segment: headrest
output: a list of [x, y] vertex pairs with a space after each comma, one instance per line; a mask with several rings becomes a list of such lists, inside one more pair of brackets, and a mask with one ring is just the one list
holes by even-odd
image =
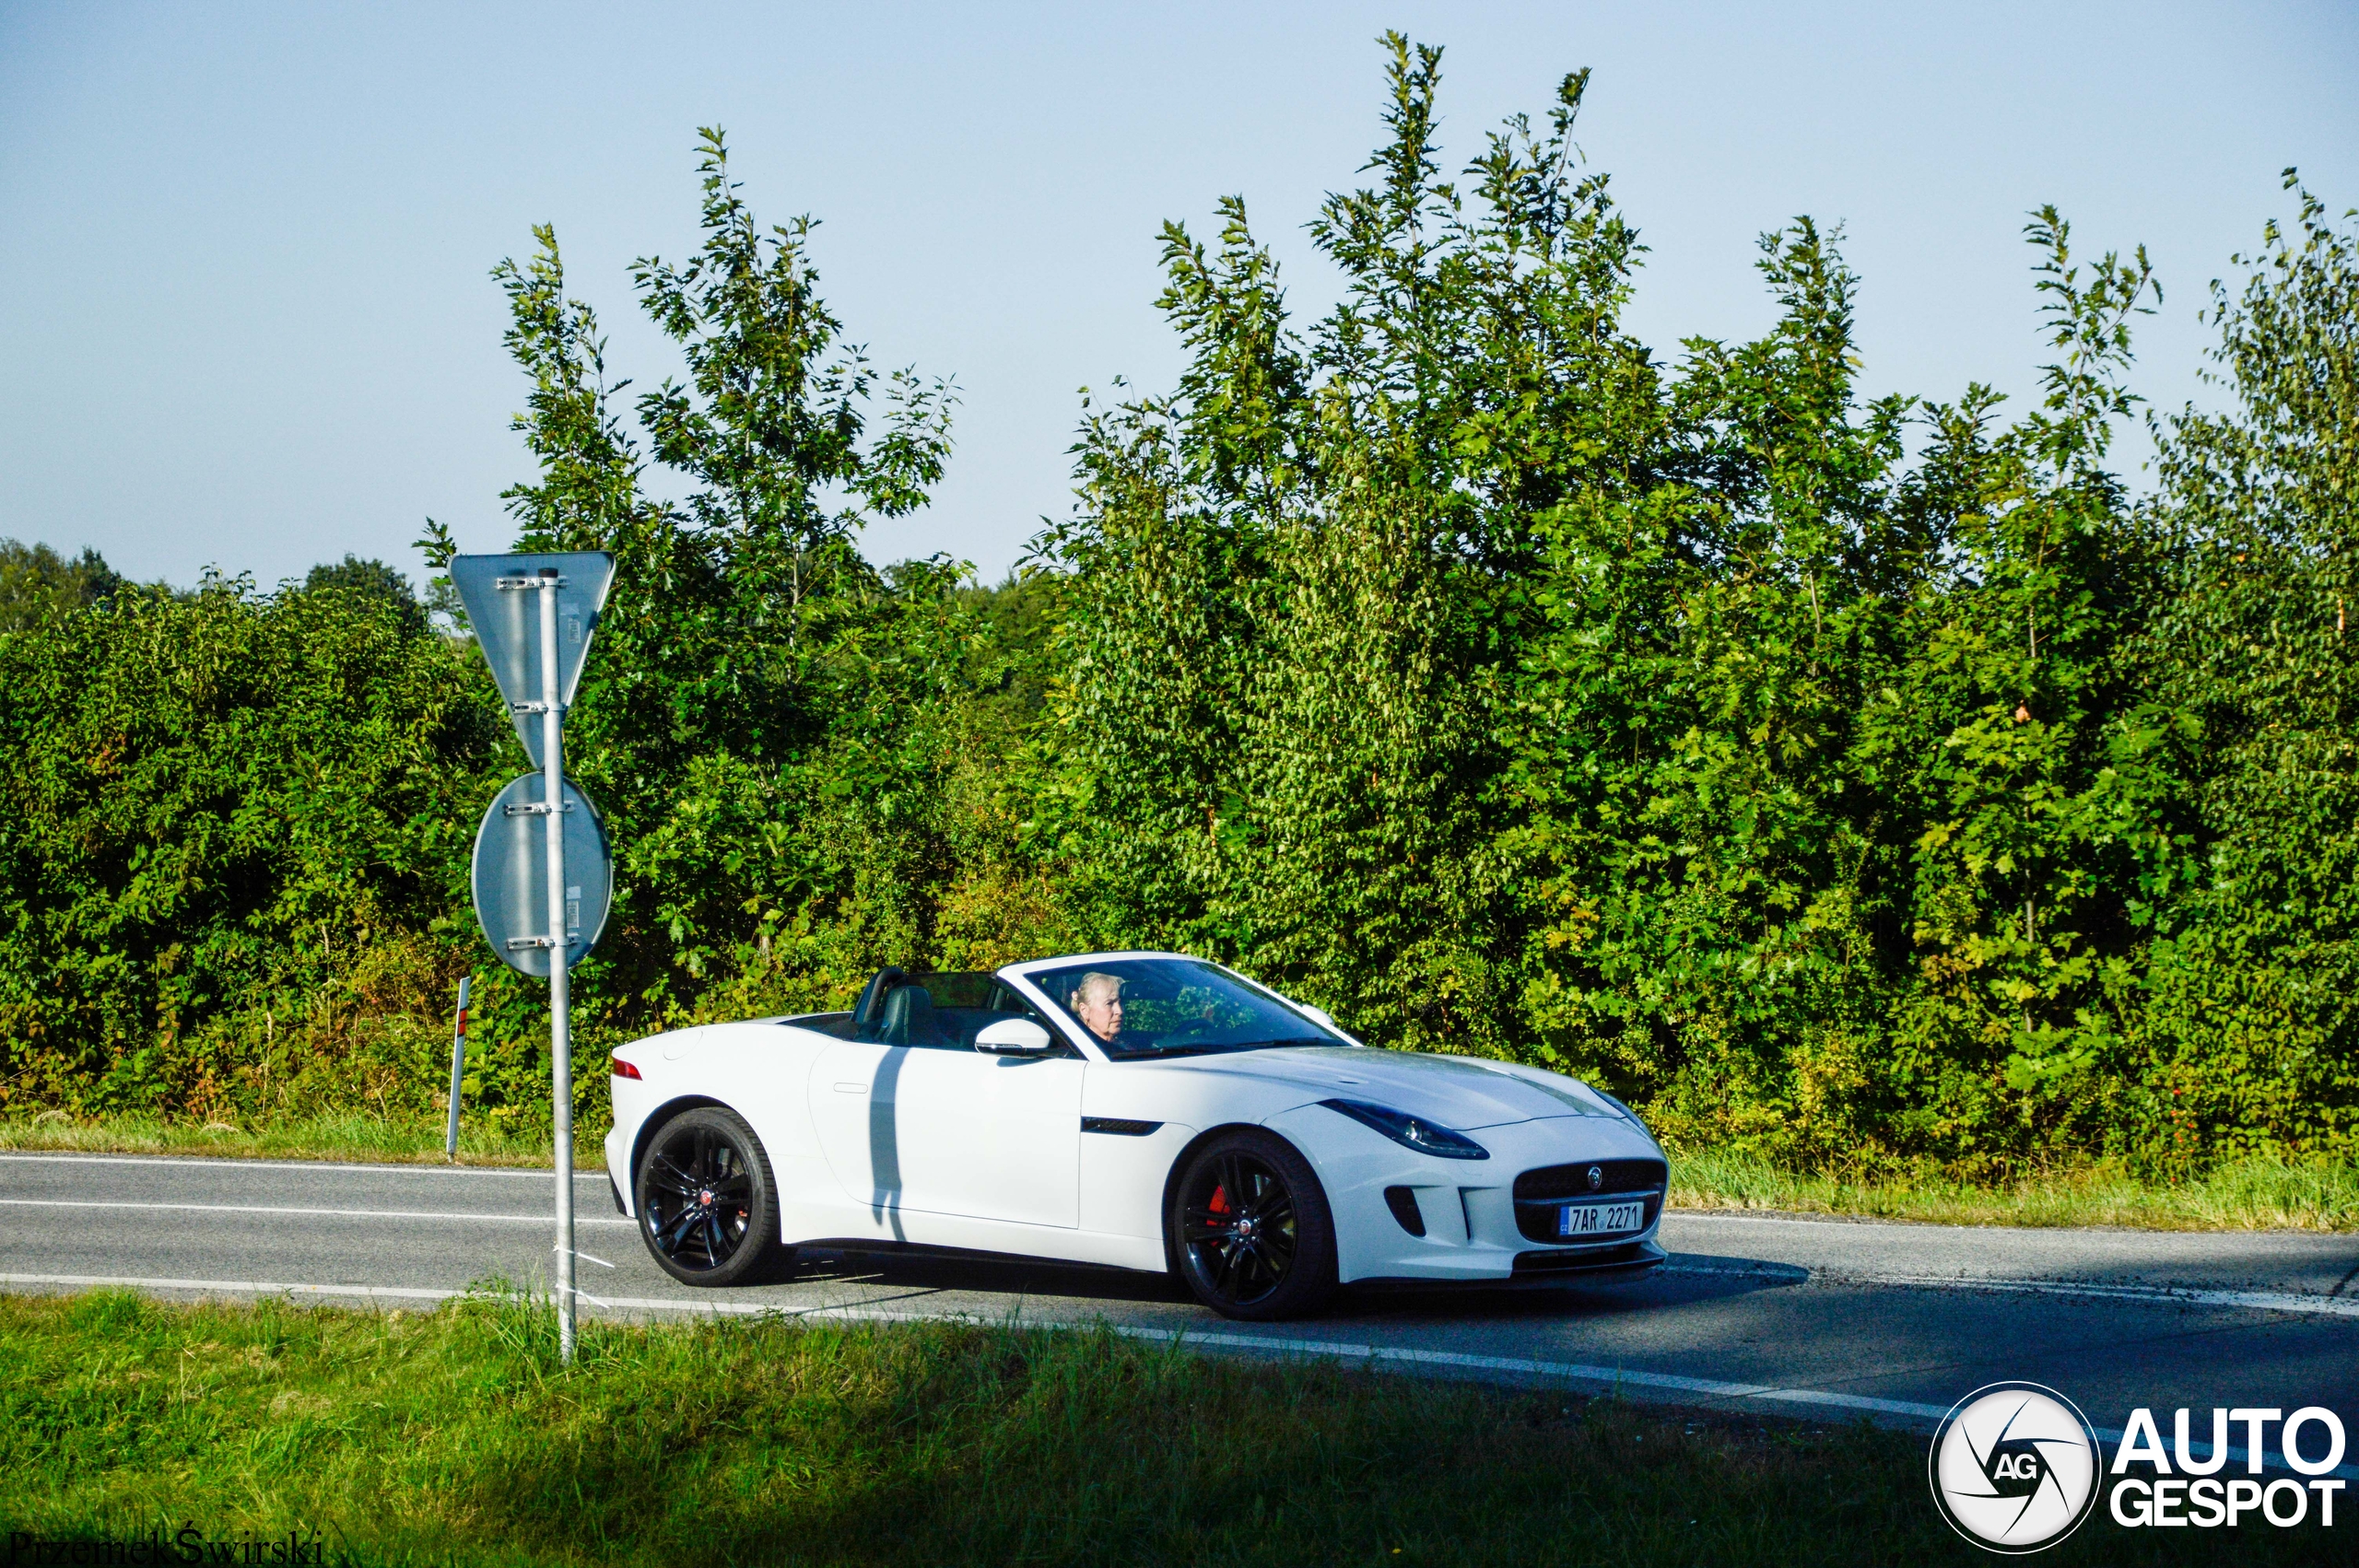
[[873, 1037], [873, 1033], [881, 1024], [884, 999], [893, 988], [907, 978], [906, 971], [898, 966], [886, 965], [871, 977], [863, 989], [855, 1005], [853, 1022], [863, 1037]]
[[896, 988], [886, 994], [879, 1034], [882, 1042], [892, 1047], [932, 1044], [936, 1035], [933, 1000], [927, 989], [910, 981]]

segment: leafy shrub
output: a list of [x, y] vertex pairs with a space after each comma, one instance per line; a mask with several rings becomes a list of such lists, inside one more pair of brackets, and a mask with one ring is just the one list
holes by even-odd
[[[2131, 393], [2130, 329], [2159, 290], [2142, 252], [2086, 257], [2052, 208], [2025, 227], [2050, 361], [2036, 404], [2006, 420], [1996, 392], [1863, 401], [1841, 237], [1801, 216], [1760, 243], [1777, 324], [1754, 343], [1688, 339], [1665, 360], [1622, 325], [1644, 247], [1571, 138], [1588, 75], [1568, 76], [1543, 124], [1509, 121], [1450, 181], [1437, 150], [1439, 53], [1391, 38], [1386, 130], [1365, 188], [1332, 194], [1309, 227], [1342, 302], [1299, 325], [1240, 200], [1224, 202], [1216, 243], [1166, 227], [1162, 306], [1190, 357], [1170, 391], [1085, 405], [1071, 518], [1043, 532], [1026, 578], [986, 591], [946, 557], [877, 568], [855, 546], [864, 521], [920, 507], [948, 461], [953, 385], [873, 368], [819, 297], [807, 220], [764, 231], [705, 132], [701, 249], [634, 269], [640, 299], [687, 369], [620, 410], [593, 309], [568, 295], [555, 233], [500, 268], [538, 474], [505, 493], [524, 548], [608, 548], [621, 568], [569, 748], [619, 848], [616, 916], [575, 990], [582, 1054], [680, 1022], [841, 1005], [881, 962], [971, 966], [1094, 945], [1171, 945], [1226, 958], [1332, 1009], [1378, 1044], [1527, 1059], [1602, 1080], [1677, 1140], [1789, 1164], [1987, 1176], [2089, 1156], [2175, 1175], [2225, 1155], [2348, 1155], [2359, 1117], [2353, 545], [2359, 456], [2359, 240], [2312, 198], [2212, 300], [2229, 412], [2154, 418], [2160, 487], [2136, 498], [2107, 463]], [[40, 630], [1, 630], [0, 1104], [225, 1117], [330, 1109], [430, 1116], [450, 985], [471, 965], [483, 978], [469, 1096], [506, 1124], [547, 1122], [542, 994], [483, 960], [465, 905], [465, 853], [482, 801], [522, 761], [464, 635], [436, 634], [390, 568], [351, 559], [276, 596], [217, 578], [188, 598], [65, 580], [64, 562], [23, 551]], [[576, 1115], [594, 1120], [606, 1084], [591, 1071]]]

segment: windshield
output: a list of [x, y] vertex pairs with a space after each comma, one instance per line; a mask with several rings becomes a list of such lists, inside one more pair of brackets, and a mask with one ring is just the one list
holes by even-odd
[[1159, 958], [1090, 961], [1027, 976], [1082, 1025], [1112, 1060], [1126, 1060], [1232, 1052], [1283, 1046], [1350, 1046], [1347, 1042], [1260, 988], [1209, 963], [1198, 960]]

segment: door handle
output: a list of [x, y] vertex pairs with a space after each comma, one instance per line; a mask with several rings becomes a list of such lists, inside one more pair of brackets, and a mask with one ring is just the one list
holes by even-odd
[[863, 1094], [868, 1092], [868, 1086], [863, 1083], [851, 1082], [837, 1082], [834, 1087], [836, 1092], [840, 1094]]

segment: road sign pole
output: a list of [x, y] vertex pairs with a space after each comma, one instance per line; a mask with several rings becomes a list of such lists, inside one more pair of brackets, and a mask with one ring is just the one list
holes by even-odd
[[472, 975], [463, 977], [459, 984], [454, 1025], [446, 1139], [446, 1157], [454, 1162], [459, 1136], [466, 1034]]
[[[569, 965], [593, 948], [609, 914], [613, 886], [611, 848], [592, 802], [565, 781], [561, 724], [614, 580], [615, 557], [604, 551], [452, 556], [450, 563], [452, 582], [532, 766], [496, 795], [478, 830], [470, 874], [477, 919], [495, 955], [523, 975], [548, 965], [557, 1233], [554, 1276], [562, 1359], [570, 1363], [576, 1352], [577, 1310]], [[546, 819], [538, 840], [528, 825], [534, 815]]]
[[569, 1002], [569, 948], [567, 939], [561, 721], [557, 624], [557, 570], [541, 569], [539, 603], [543, 715], [550, 982], [550, 1000], [557, 1221], [556, 1273], [561, 1361], [570, 1364], [576, 1351], [576, 1317]]

